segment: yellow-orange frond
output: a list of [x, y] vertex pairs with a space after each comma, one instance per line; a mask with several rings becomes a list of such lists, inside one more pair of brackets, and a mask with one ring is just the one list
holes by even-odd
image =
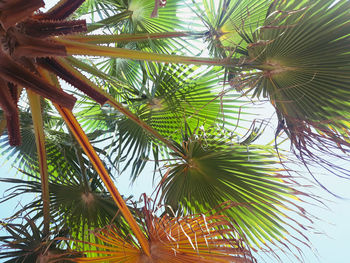
[[255, 261], [249, 250], [246, 249], [234, 226], [226, 220], [225, 216], [219, 215], [206, 216], [202, 214], [180, 218], [176, 217], [172, 217], [164, 214], [160, 217], [155, 216], [153, 212], [145, 208], [143, 210], [145, 231], [147, 232], [151, 255], [148, 257], [134, 244], [126, 241], [118, 235], [114, 226], [109, 226], [103, 229], [97, 229], [94, 234], [104, 244], [96, 244], [88, 243], [96, 248], [96, 250], [86, 251], [87, 254], [92, 253], [98, 253], [99, 256], [75, 259], [76, 262], [131, 262], [178, 263], [184, 263], [201, 262], [205, 263], [224, 262], [245, 262], [250, 263]]

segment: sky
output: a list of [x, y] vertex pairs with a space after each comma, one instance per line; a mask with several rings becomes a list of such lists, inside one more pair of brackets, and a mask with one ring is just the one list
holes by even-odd
[[[305, 254], [305, 263], [350, 263], [350, 257], [350, 180], [340, 179], [333, 176], [323, 176], [319, 175], [318, 177], [330, 190], [345, 198], [343, 199], [335, 198], [320, 188], [314, 188], [312, 193], [330, 201], [324, 201], [328, 207], [316, 207], [312, 205], [307, 206], [308, 212], [318, 218], [314, 226], [317, 231], [308, 234], [315, 250], [313, 251], [307, 249], [303, 249]], [[153, 173], [152, 168], [147, 168], [139, 180], [132, 186], [130, 185], [127, 173], [118, 178], [116, 182], [117, 187], [122, 194], [128, 196], [132, 194], [137, 198], [145, 191], [149, 196], [152, 192], [152, 175]], [[0, 205], [0, 220], [12, 215], [18, 205], [27, 203], [26, 198], [30, 199], [33, 197], [24, 197], [20, 196], [15, 200], [9, 201]], [[10, 163], [0, 158], [0, 178], [15, 177], [15, 170], [10, 168]], [[9, 185], [0, 182], [0, 199]], [[283, 258], [283, 263], [289, 262], [293, 263], [297, 261], [293, 258]], [[261, 262], [273, 263], [276, 260], [264, 257]], [[48, 7], [52, 5], [55, 1], [45, 1]], [[319, 257], [315, 257], [314, 253], [317, 253]]]

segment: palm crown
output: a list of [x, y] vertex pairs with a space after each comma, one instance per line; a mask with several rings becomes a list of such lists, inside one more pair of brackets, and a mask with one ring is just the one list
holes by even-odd
[[[333, 3], [324, 0], [284, 1], [193, 1], [185, 4], [181, 1], [63, 0], [47, 12], [41, 12], [42, 0], [0, 2], [0, 14], [2, 47], [0, 53], [0, 106], [2, 110], [1, 133], [8, 127], [1, 142], [1, 154], [10, 158], [27, 179], [0, 179], [15, 184], [6, 200], [23, 193], [41, 193], [39, 199], [27, 204], [14, 215], [26, 217], [24, 226], [6, 222], [1, 222], [11, 235], [0, 239], [11, 250], [0, 254], [9, 261], [38, 262], [42, 260], [87, 262], [256, 262], [252, 252], [290, 246], [298, 247], [291, 239], [307, 244], [308, 240], [303, 231], [307, 227], [297, 221], [308, 217], [301, 203], [309, 197], [281, 163], [281, 158], [271, 145], [259, 145], [257, 139], [264, 130], [244, 125], [252, 117], [245, 110], [250, 99], [268, 99], [275, 108], [279, 121], [276, 136], [283, 130], [288, 136], [297, 156], [303, 162], [315, 160], [327, 169], [332, 165], [324, 159], [315, 159], [314, 149], [333, 155], [348, 151], [349, 43], [349, 1]], [[111, 176], [117, 172], [130, 172], [131, 182], [135, 181], [152, 157], [155, 169], [161, 176], [153, 203], [145, 195], [143, 208], [120, 195]], [[188, 45], [197, 45], [202, 38], [207, 44], [209, 57], [194, 54], [197, 49]], [[192, 12], [192, 29], [178, 16], [182, 12]], [[61, 88], [61, 79], [77, 89]], [[90, 13], [89, 23], [79, 19]], [[28, 100], [20, 94], [26, 90]], [[336, 172], [342, 173], [342, 167], [337, 167]], [[93, 234], [93, 228], [103, 229]], [[60, 229], [62, 234], [55, 234], [55, 229]]]

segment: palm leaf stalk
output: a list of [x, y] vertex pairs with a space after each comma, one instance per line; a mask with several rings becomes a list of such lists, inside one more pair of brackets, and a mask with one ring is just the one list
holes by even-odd
[[[60, 106], [54, 103], [55, 107], [62, 117], [73, 135], [88, 157], [114, 200], [122, 213], [129, 224], [140, 244], [146, 255], [149, 256], [150, 254], [149, 249], [149, 245], [145, 239], [144, 235], [133, 217], [124, 200], [115, 186], [106, 169], [103, 163], [98, 156], [85, 133], [82, 129], [74, 116], [70, 110], [66, 108]], [[41, 70], [42, 75], [53, 85], [55, 85], [60, 88], [58, 81], [54, 76], [45, 70]]]
[[130, 34], [108, 35], [70, 35], [65, 37], [65, 39], [78, 42], [93, 44], [106, 44], [110, 43], [129, 42], [144, 41], [167, 38], [165, 39], [174, 38], [194, 36], [201, 36], [201, 33], [189, 32], [162, 32], [160, 33], [146, 33]]
[[41, 177], [42, 192], [43, 208], [43, 213], [44, 235], [49, 233], [50, 225], [50, 206], [49, 201], [50, 203], [49, 190], [48, 169], [47, 164], [45, 144], [45, 138], [43, 126], [43, 120], [41, 111], [40, 96], [36, 94], [29, 90], [27, 92], [30, 104], [33, 121], [36, 142], [39, 164], [39, 169]]
[[[222, 262], [232, 262], [237, 263], [244, 262], [249, 263], [256, 262], [244, 243], [244, 237], [240, 236], [235, 225], [222, 215], [208, 213], [182, 217], [178, 217], [170, 216], [163, 213], [160, 217], [156, 216], [157, 212], [151, 208], [151, 202], [145, 199], [145, 206], [142, 210], [141, 219], [143, 228], [146, 233], [151, 248], [151, 257], [147, 259], [137, 245], [131, 242], [127, 242], [119, 236], [115, 226], [107, 226], [102, 229], [97, 229], [93, 232], [97, 239], [101, 240], [103, 244], [91, 243], [86, 243], [97, 249], [84, 251], [90, 256], [82, 258], [77, 258], [72, 261], [76, 262], [128, 262], [132, 263], [137, 262], [169, 262], [173, 263], [182, 262], [203, 262], [207, 263]], [[99, 256], [92, 256], [97, 253]], [[228, 204], [226, 208], [232, 206]], [[81, 241], [75, 241], [77, 244]]]
[[85, 153], [89, 158], [96, 170], [99, 174], [105, 185], [108, 190], [122, 213], [132, 229], [140, 243], [141, 246], [144, 252], [147, 256], [150, 255], [149, 246], [145, 239], [144, 235], [141, 231], [132, 215], [126, 205], [125, 202], [119, 193], [103, 164], [96, 153], [93, 148], [79, 124], [76, 120], [71, 112], [67, 109], [61, 107], [57, 105], [55, 105], [60, 114], [67, 124], [73, 134], [83, 149]]
[[69, 40], [61, 38], [57, 38], [56, 41], [62, 44], [66, 49], [67, 55], [103, 56], [106, 57], [122, 58], [134, 60], [139, 60], [159, 62], [170, 63], [195, 64], [193, 65], [207, 65], [228, 66], [237, 65], [239, 61], [234, 59], [228, 59], [224, 60], [222, 59], [206, 58], [186, 56], [174, 55], [160, 54], [148, 52], [127, 49], [94, 45], [76, 41]]

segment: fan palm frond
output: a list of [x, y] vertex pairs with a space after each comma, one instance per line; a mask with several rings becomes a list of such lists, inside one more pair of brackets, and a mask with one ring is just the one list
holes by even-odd
[[[202, 132], [187, 133], [182, 144], [177, 145], [184, 158], [176, 154], [173, 156], [179, 159], [176, 163], [170, 164], [170, 169], [168, 175], [162, 179], [162, 189], [165, 203], [179, 213], [193, 213], [217, 207], [224, 202], [233, 202], [238, 205], [224, 211], [230, 218], [240, 226], [241, 234], [246, 235], [253, 244], [259, 246], [272, 239], [283, 244], [283, 240], [289, 236], [288, 229], [292, 220], [288, 219], [289, 206], [296, 206], [296, 214], [302, 210], [295, 202], [297, 190], [293, 188], [288, 176], [282, 174], [280, 169], [276, 168], [278, 164], [273, 150], [271, 146], [246, 145], [235, 142], [235, 135], [225, 132], [221, 129], [213, 129]], [[301, 236], [302, 231], [297, 230]]]
[[[118, 234], [128, 233], [129, 229], [126, 224], [122, 219], [117, 207], [113, 200], [103, 187], [101, 181], [95, 173], [89, 169], [86, 169], [84, 176], [78, 171], [69, 176], [63, 177], [56, 177], [51, 175], [49, 178], [50, 217], [57, 227], [61, 228], [68, 227], [69, 236], [83, 240], [91, 240], [90, 230], [102, 226], [113, 223], [119, 230]], [[13, 184], [16, 184], [7, 191], [11, 191], [0, 201], [3, 202], [23, 194], [41, 194], [41, 188], [40, 177], [38, 176], [25, 173], [28, 179], [2, 178], [0, 181]], [[13, 216], [16, 217], [24, 213], [26, 217], [31, 216], [33, 220], [40, 220], [43, 215], [43, 203], [40, 195], [37, 198], [25, 205]]]
[[[185, 22], [183, 20], [176, 16], [178, 10], [184, 4], [180, 1], [176, 0], [168, 0], [165, 7], [158, 10], [158, 17], [151, 17], [152, 11], [154, 10], [155, 4], [154, 0], [147, 0], [143, 1], [139, 0], [123, 1], [125, 0], [109, 1], [102, 1], [90, 0], [83, 4], [79, 13], [82, 15], [84, 10], [90, 12], [97, 12], [100, 19], [111, 18], [111, 13], [114, 15], [127, 11], [131, 12], [131, 15], [121, 23], [109, 23], [120, 29], [123, 28], [125, 33], [146, 32], [150, 33], [155, 32], [161, 32], [172, 31], [183, 28]], [[99, 23], [95, 17], [94, 21], [97, 25]]]
[[24, 263], [43, 262], [59, 262], [66, 263], [71, 262], [72, 258], [81, 256], [81, 253], [74, 252], [67, 247], [65, 243], [66, 248], [64, 249], [59, 248], [61, 241], [55, 240], [54, 237], [62, 237], [63, 232], [53, 233], [49, 236], [45, 236], [43, 233], [33, 220], [26, 218], [24, 224], [19, 224], [4, 222], [0, 221], [0, 225], [8, 232], [8, 236], [0, 236], [1, 248], [0, 259], [6, 260], [5, 263], [18, 262]]
[[[184, 128], [184, 119], [188, 127], [193, 130], [199, 126], [208, 127], [216, 123], [221, 123], [218, 125], [235, 125], [241, 110], [242, 102], [237, 95], [224, 88], [220, 82], [220, 76], [223, 76], [222, 71], [211, 68], [204, 68], [180, 66], [159, 66], [151, 76], [151, 79], [144, 88], [141, 98], [130, 99], [126, 101], [129, 105], [129, 108], [134, 110], [138, 117], [157, 131], [166, 138], [178, 142], [182, 139], [181, 132]], [[127, 168], [130, 162], [134, 159], [133, 169], [131, 175], [134, 180], [145, 164], [150, 158], [150, 154], [153, 153], [153, 158], [159, 159], [158, 152], [167, 152], [165, 148], [160, 148], [159, 143], [142, 128], [129, 119], [122, 119], [115, 124], [117, 125], [115, 141], [108, 148], [113, 149], [111, 153], [117, 153], [118, 158], [115, 159], [119, 162], [128, 160], [124, 168]]]
[[263, 26], [256, 31], [251, 42], [248, 46], [248, 63], [258, 71], [244, 74], [239, 77], [245, 84], [250, 86], [254, 96], [269, 99], [276, 109], [280, 122], [303, 161], [309, 157], [333, 170], [333, 166], [313, 153], [315, 150], [338, 156], [337, 150], [349, 151], [349, 121], [350, 75], [350, 42], [349, 34], [350, 30], [349, 1], [341, 1], [333, 2], [322, 0], [315, 1], [292, 1], [276, 3], [269, 11], [268, 16]]
[[[54, 115], [49, 105], [44, 103], [45, 112], [44, 119], [45, 122], [44, 127], [45, 134], [46, 154], [49, 172], [54, 174], [57, 176], [62, 175], [62, 176], [74, 170], [79, 170], [79, 165], [75, 154], [76, 143], [70, 134], [63, 130], [61, 120]], [[20, 111], [21, 131], [21, 137], [24, 139], [22, 144], [14, 147], [9, 145], [7, 133], [6, 132], [1, 140], [0, 150], [0, 154], [4, 157], [12, 160], [12, 165], [27, 172], [34, 173], [38, 173], [38, 164], [35, 137], [32, 120], [29, 112], [25, 109]], [[96, 130], [88, 134], [90, 140], [93, 141], [101, 137], [105, 132], [101, 130]], [[88, 161], [85, 157], [84, 161], [85, 165], [88, 165]], [[104, 155], [105, 152], [99, 150], [100, 154]]]
[[251, 36], [253, 30], [262, 25], [265, 19], [266, 13], [272, 1], [254, 0], [245, 1], [239, 0], [228, 0], [214, 1], [206, 0], [201, 3], [196, 2], [195, 5], [197, 14], [207, 28], [206, 39], [209, 45], [209, 52], [216, 56], [223, 57], [232, 56], [232, 54], [236, 52], [246, 54], [246, 45], [243, 40], [242, 35], [243, 31], [246, 37]]

